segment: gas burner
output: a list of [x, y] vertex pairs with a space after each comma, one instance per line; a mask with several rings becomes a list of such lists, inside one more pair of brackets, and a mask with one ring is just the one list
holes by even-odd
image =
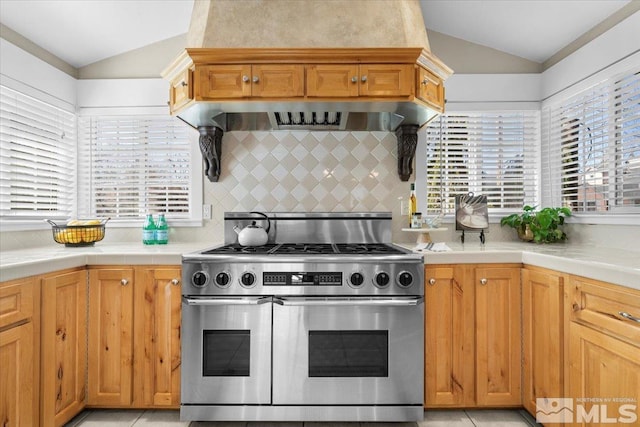
[[330, 244], [312, 244], [304, 243], [300, 244], [294, 243], [280, 245], [273, 253], [278, 254], [331, 254], [335, 253], [333, 246]]
[[345, 254], [401, 254], [402, 252], [397, 249], [387, 245], [383, 244], [375, 244], [369, 243], [367, 244], [338, 244], [336, 245], [338, 253]]
[[268, 244], [261, 246], [257, 246], [253, 247], [249, 246], [241, 246], [237, 244], [231, 244], [205, 251], [203, 254], [267, 254], [274, 250], [278, 245], [274, 244]]

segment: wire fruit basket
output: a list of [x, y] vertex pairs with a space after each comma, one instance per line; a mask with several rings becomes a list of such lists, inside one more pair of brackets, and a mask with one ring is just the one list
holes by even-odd
[[87, 221], [74, 220], [65, 225], [59, 225], [50, 220], [46, 220], [52, 227], [53, 238], [55, 242], [63, 244], [67, 247], [78, 247], [95, 245], [94, 243], [103, 239], [105, 235], [105, 225], [110, 218], [102, 220], [85, 220]]

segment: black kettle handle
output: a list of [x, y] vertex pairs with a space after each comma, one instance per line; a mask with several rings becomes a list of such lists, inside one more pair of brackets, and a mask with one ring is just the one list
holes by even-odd
[[269, 217], [265, 214], [261, 212], [253, 211], [252, 211], [249, 213], [256, 214], [263, 216], [267, 221], [267, 225], [266, 232], [268, 235], [270, 228], [270, 221]]

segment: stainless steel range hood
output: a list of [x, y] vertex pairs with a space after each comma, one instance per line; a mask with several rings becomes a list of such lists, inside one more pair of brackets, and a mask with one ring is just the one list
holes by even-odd
[[[399, 176], [406, 181], [411, 173], [417, 130], [444, 111], [444, 82], [453, 72], [431, 53], [420, 6], [417, 0], [288, 0], [200, 0], [195, 2], [185, 50], [162, 74], [171, 83], [169, 103], [172, 114], [199, 130], [207, 175], [212, 182], [219, 178], [221, 138], [224, 132], [240, 130], [394, 131], [399, 138]], [[270, 83], [255, 70], [275, 66], [284, 78], [272, 85], [267, 94], [255, 92]], [[312, 77], [315, 67], [329, 67], [328, 75]], [[378, 77], [363, 71], [368, 66], [378, 66]], [[329, 88], [328, 92], [310, 93], [313, 85]], [[396, 66], [397, 70], [385, 71], [385, 67]], [[342, 91], [332, 91], [333, 86], [340, 87]], [[394, 85], [403, 86], [394, 92]], [[347, 73], [344, 67], [352, 67]]]

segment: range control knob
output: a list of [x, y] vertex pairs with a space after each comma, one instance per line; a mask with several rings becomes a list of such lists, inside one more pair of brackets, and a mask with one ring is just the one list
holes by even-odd
[[201, 288], [207, 285], [209, 278], [208, 274], [206, 272], [202, 271], [197, 271], [199, 272], [194, 273], [192, 277], [192, 282], [195, 287]]
[[406, 288], [412, 285], [413, 283], [413, 276], [410, 272], [404, 271], [403, 271], [398, 274], [397, 279], [397, 284], [401, 287]]
[[240, 277], [240, 284], [244, 287], [248, 288], [254, 286], [256, 283], [256, 277], [254, 273], [249, 271], [245, 271]]
[[229, 286], [231, 279], [230, 275], [228, 272], [224, 271], [219, 273], [215, 276], [215, 284], [220, 287], [224, 288], [228, 286]]
[[353, 287], [359, 287], [363, 284], [364, 280], [364, 277], [362, 273], [358, 272], [355, 272], [350, 275], [349, 281], [350, 283]]
[[374, 279], [374, 283], [377, 287], [382, 288], [387, 287], [390, 281], [390, 279], [389, 274], [385, 272], [379, 272], [375, 275]]

